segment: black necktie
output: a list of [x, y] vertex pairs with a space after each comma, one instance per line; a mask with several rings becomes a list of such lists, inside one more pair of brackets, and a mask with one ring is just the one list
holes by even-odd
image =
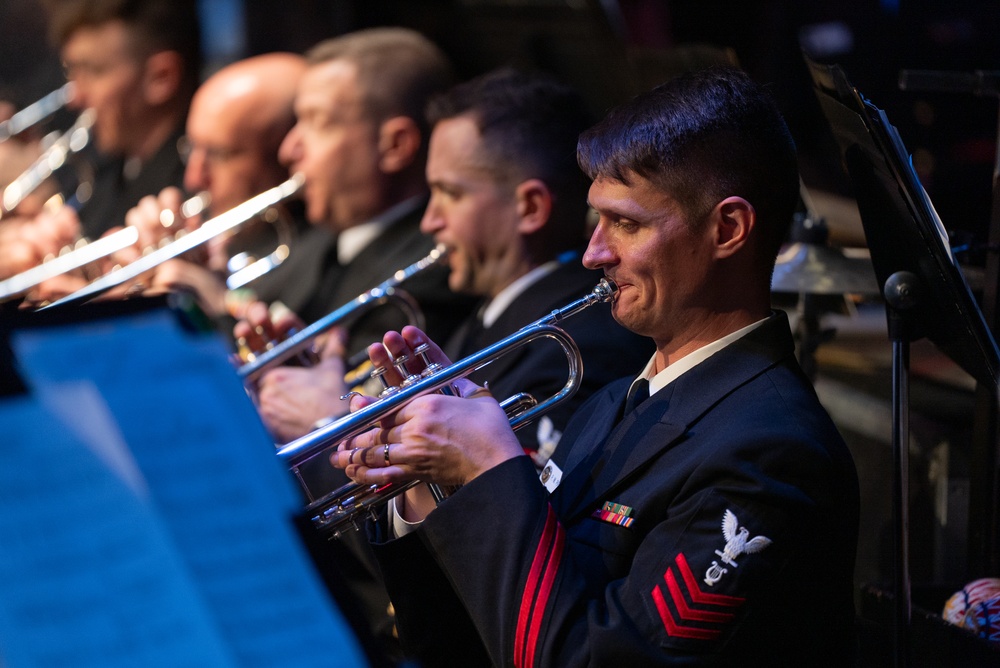
[[637, 408], [640, 403], [649, 398], [649, 381], [644, 378], [639, 378], [632, 383], [626, 398], [623, 416], [627, 415]]

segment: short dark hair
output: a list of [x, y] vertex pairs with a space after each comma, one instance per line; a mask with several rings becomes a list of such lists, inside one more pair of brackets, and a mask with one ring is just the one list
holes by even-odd
[[444, 119], [467, 115], [477, 124], [490, 168], [498, 179], [514, 184], [533, 177], [545, 182], [557, 201], [548, 227], [548, 248], [574, 248], [582, 245], [586, 219], [586, 193], [588, 181], [576, 163], [576, 145], [580, 134], [591, 122], [582, 97], [573, 89], [545, 74], [521, 72], [510, 68], [503, 68], [472, 79], [431, 100], [427, 114], [431, 126]]
[[394, 116], [404, 116], [416, 121], [426, 141], [428, 128], [423, 114], [429, 96], [444, 90], [453, 83], [454, 77], [450, 62], [441, 50], [430, 40], [418, 32], [404, 28], [389, 27], [360, 30], [320, 42], [306, 53], [307, 64], [312, 65], [343, 59], [353, 64], [357, 70], [357, 79], [365, 111], [378, 123]]
[[116, 20], [122, 21], [129, 30], [137, 55], [146, 55], [160, 51], [177, 51], [184, 60], [186, 86], [193, 92], [200, 78], [202, 61], [200, 27], [195, 0], [46, 0], [45, 5], [48, 14], [50, 35], [55, 44], [63, 45], [79, 28], [97, 26]]
[[772, 263], [787, 234], [799, 196], [797, 159], [793, 139], [771, 95], [742, 71], [731, 67], [716, 67], [682, 75], [639, 96], [615, 109], [581, 136], [578, 148], [579, 165], [592, 178], [605, 177], [628, 183], [631, 173], [647, 179], [679, 202], [692, 226], [700, 222], [719, 201], [729, 196], [741, 196], [753, 205], [757, 214], [761, 251]]

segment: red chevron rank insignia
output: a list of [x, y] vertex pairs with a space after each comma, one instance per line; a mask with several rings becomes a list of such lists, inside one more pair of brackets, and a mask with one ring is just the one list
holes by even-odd
[[667, 634], [672, 637], [705, 640], [714, 640], [720, 637], [724, 625], [734, 619], [736, 611], [745, 602], [744, 598], [713, 593], [702, 590], [683, 553], [679, 553], [664, 573], [664, 582], [653, 587], [651, 595]]

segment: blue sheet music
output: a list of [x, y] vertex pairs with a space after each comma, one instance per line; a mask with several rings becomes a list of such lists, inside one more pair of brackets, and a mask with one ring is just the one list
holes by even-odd
[[[49, 415], [45, 422], [64, 425], [46, 439], [59, 444], [56, 461], [43, 467], [42, 478], [34, 482], [50, 496], [54, 512], [76, 503], [43, 469], [86, 456], [94, 472], [91, 486], [75, 495], [99, 497], [113, 486], [130, 499], [130, 505], [117, 500], [74, 518], [73, 532], [107, 533], [107, 541], [127, 545], [117, 520], [110, 517], [120, 504], [128, 513], [141, 513], [167, 547], [148, 563], [148, 577], [164, 553], [173, 557], [211, 622], [204, 628], [217, 638], [237, 666], [356, 666], [365, 664], [356, 641], [326, 593], [289, 521], [290, 514], [303, 507], [288, 471], [284, 471], [274, 455], [274, 448], [217, 340], [181, 331], [167, 310], [70, 327], [17, 331], [12, 342], [40, 416]], [[135, 577], [135, 587], [122, 587], [117, 604], [123, 609], [159, 606], [159, 592]], [[60, 542], [73, 542], [61, 512], [48, 525]], [[14, 522], [21, 508], [17, 495], [6, 500], [0, 512]], [[2, 465], [1, 487], [24, 466]], [[14, 650], [3, 648], [3, 659], [12, 667]], [[1, 619], [0, 634], [10, 638]], [[16, 417], [4, 415], [4, 426]]]

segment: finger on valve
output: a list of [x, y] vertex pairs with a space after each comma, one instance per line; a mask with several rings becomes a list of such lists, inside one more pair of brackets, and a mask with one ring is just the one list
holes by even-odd
[[254, 301], [243, 308], [244, 318], [234, 326], [233, 334], [237, 341], [241, 357], [245, 361], [249, 361], [259, 354], [273, 347], [296, 331], [304, 326], [304, 322], [281, 302], [276, 302], [269, 306], [262, 301]]

